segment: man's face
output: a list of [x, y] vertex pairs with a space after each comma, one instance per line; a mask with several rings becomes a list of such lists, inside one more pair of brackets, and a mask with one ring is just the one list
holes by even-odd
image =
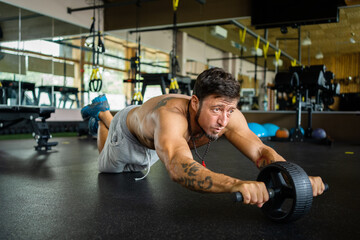
[[209, 95], [211, 96], [206, 97], [203, 101], [199, 103], [199, 108], [195, 118], [199, 125], [203, 130], [208, 138], [212, 140], [216, 140], [219, 136], [220, 132], [226, 127], [229, 121], [232, 114], [236, 108], [237, 104], [237, 99], [232, 99], [224, 97], [220, 97], [213, 95]]

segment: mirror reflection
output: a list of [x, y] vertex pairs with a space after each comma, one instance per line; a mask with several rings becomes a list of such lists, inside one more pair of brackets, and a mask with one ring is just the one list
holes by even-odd
[[[0, 22], [0, 88], [1, 94], [0, 105], [21, 105], [50, 106], [58, 108], [80, 108], [88, 103], [97, 93], [106, 93], [114, 109], [119, 110], [132, 103], [137, 92], [142, 92], [143, 102], [152, 97], [169, 91], [169, 86], [164, 90], [157, 84], [147, 84], [144, 88], [144, 74], [170, 74], [174, 67], [179, 79], [181, 93], [191, 94], [191, 88], [198, 74], [208, 67], [221, 67], [234, 74], [241, 84], [241, 99], [238, 106], [242, 111], [257, 110], [263, 111], [286, 110], [296, 110], [299, 101], [303, 103], [302, 108], [311, 107], [315, 111], [356, 111], [360, 107], [350, 103], [358, 101], [360, 89], [360, 83], [357, 48], [360, 40], [356, 32], [358, 7], [339, 8], [339, 22], [260, 29], [253, 25], [250, 17], [235, 20], [214, 22], [205, 24], [186, 24], [178, 27], [177, 38], [176, 66], [172, 63], [173, 34], [172, 30], [154, 29], [141, 30], [136, 29], [102, 32], [103, 20], [89, 20], [89, 28], [82, 27], [0, 2], [1, 15]], [[140, 75], [137, 81], [134, 63], [138, 51], [140, 54]], [[300, 82], [298, 86], [293, 82], [293, 73], [297, 74]], [[96, 17], [104, 13], [102, 9], [94, 11]], [[301, 98], [296, 97], [300, 88]]]

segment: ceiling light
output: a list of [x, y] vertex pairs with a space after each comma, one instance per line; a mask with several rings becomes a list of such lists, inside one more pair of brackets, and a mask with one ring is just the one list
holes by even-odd
[[323, 57], [324, 57], [322, 52], [320, 50], [315, 56], [316, 59], [323, 59]]
[[308, 35], [307, 37], [303, 39], [302, 44], [304, 46], [308, 46], [312, 44], [311, 40]]

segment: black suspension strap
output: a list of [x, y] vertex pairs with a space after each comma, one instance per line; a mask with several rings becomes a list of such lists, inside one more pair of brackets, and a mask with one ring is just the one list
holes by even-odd
[[180, 68], [176, 54], [177, 44], [177, 11], [179, 0], [173, 0], [173, 12], [174, 10], [173, 19], [173, 43], [172, 50], [170, 54], [171, 62], [171, 80], [169, 88], [169, 92], [172, 93], [178, 93], [179, 87], [176, 76], [176, 72], [181, 70], [180, 69]]
[[[92, 55], [93, 63], [93, 67], [89, 83], [89, 90], [93, 92], [97, 92], [101, 91], [102, 87], [102, 76], [99, 69], [99, 59], [100, 53], [104, 53], [105, 51], [105, 46], [101, 38], [100, 23], [100, 11], [99, 9], [98, 16], [98, 30], [96, 34], [96, 26], [95, 21], [96, 23], [95, 14], [95, 8], [94, 10], [93, 16], [92, 21], [93, 19], [90, 29], [90, 35], [92, 35], [93, 40], [92, 49], [93, 57]], [[97, 36], [97, 47], [95, 43], [95, 42]], [[95, 1], [94, 4], [95, 6]]]
[[[137, 31], [137, 35], [136, 40], [138, 46], [134, 57], [131, 58], [131, 72], [132, 74], [131, 78], [135, 80], [135, 85], [134, 94], [131, 103], [133, 105], [141, 105], [143, 102], [143, 98], [140, 87], [141, 81], [141, 67], [140, 69], [141, 63], [140, 64], [141, 56], [141, 38], [139, 33]], [[138, 0], [136, 6], [137, 4], [136, 19], [136, 29], [140, 28], [139, 27], [139, 16], [140, 0]]]
[[135, 89], [133, 98], [131, 104], [134, 105], [141, 105], [143, 102], [143, 97], [140, 88], [140, 81], [141, 83], [140, 76], [141, 72], [140, 68], [141, 48], [140, 40], [141, 40], [139, 35], [137, 40], [138, 42], [138, 46], [137, 50], [135, 54], [135, 57], [131, 58], [131, 67], [134, 78], [132, 79], [135, 79]]

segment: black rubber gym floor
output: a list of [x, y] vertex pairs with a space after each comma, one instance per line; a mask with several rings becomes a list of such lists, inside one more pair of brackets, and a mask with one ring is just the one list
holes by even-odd
[[[160, 161], [153, 166], [149, 176], [144, 180], [136, 182], [133, 178], [142, 176], [144, 173], [120, 174], [99, 174], [97, 168], [97, 152], [95, 139], [70, 137], [56, 139], [60, 144], [48, 153], [38, 153], [33, 149], [34, 139], [0, 141], [0, 239], [360, 239], [360, 192], [358, 188], [360, 184], [360, 144], [335, 143], [333, 147], [311, 143], [267, 142], [288, 160], [298, 164], [310, 175], [320, 175], [330, 186], [329, 192], [314, 199], [310, 212], [298, 221], [287, 224], [275, 223], [267, 219], [257, 207], [234, 203], [231, 194], [203, 194], [190, 191], [171, 181], [163, 165]], [[206, 162], [209, 169], [243, 179], [256, 180], [258, 169], [223, 138], [211, 146]]]

